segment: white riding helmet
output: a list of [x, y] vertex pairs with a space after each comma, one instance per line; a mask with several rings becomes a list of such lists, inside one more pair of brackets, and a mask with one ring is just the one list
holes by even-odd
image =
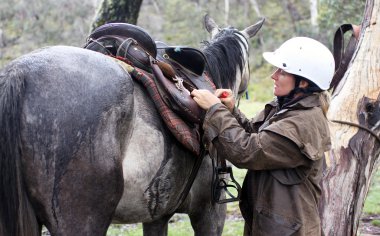
[[321, 43], [313, 39], [305, 37], [295, 37], [284, 42], [278, 49], [273, 52], [264, 52], [263, 55], [264, 59], [273, 65], [285, 71], [285, 72], [301, 76], [313, 82], [322, 90], [327, 90], [329, 87], [334, 74], [335, 66], [334, 57], [328, 48]]

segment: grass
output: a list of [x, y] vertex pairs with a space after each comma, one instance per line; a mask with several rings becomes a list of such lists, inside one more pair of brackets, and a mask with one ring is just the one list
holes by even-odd
[[371, 221], [371, 223], [373, 226], [380, 227], [380, 220], [376, 220], [378, 219]]
[[379, 215], [380, 213], [380, 169], [378, 169], [373, 178], [372, 183], [370, 188], [364, 205], [363, 212], [364, 213], [368, 215]]
[[[142, 224], [124, 225], [117, 225], [113, 224], [107, 232], [107, 236], [139, 236], [143, 235]], [[171, 223], [169, 223], [168, 232], [168, 236], [193, 236], [194, 234], [193, 230], [192, 230], [190, 222], [187, 216], [181, 216], [181, 220]], [[222, 236], [230, 236], [243, 235], [243, 220], [226, 220]]]

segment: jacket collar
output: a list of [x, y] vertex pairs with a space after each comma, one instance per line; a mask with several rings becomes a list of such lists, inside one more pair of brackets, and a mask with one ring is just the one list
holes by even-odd
[[[308, 95], [302, 97], [296, 101], [289, 104], [290, 105], [285, 104], [282, 108], [283, 109], [290, 110], [301, 109], [305, 109], [309, 108], [316, 107], [320, 106], [319, 93], [316, 93]], [[278, 107], [279, 104], [278, 103], [277, 98], [271, 102], [266, 105], [268, 105], [272, 107]]]

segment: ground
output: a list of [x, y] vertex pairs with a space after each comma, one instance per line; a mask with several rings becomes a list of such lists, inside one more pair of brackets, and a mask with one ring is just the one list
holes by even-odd
[[380, 235], [380, 225], [376, 226], [372, 224], [377, 221], [380, 222], [380, 215], [378, 214], [376, 215], [364, 215], [361, 220], [360, 230], [360, 234], [361, 236], [372, 235]]

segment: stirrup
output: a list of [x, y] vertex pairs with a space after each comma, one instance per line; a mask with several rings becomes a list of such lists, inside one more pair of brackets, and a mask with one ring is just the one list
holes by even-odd
[[[240, 184], [236, 181], [233, 175], [232, 169], [231, 165], [226, 167], [218, 167], [214, 168], [215, 174], [215, 179], [213, 180], [212, 187], [212, 195], [213, 201], [219, 204], [227, 203], [230, 202], [239, 201], [240, 199], [241, 192], [241, 188]], [[227, 193], [225, 199], [221, 199], [221, 195], [223, 189]], [[227, 174], [229, 174], [229, 178], [227, 178], [223, 176]]]

